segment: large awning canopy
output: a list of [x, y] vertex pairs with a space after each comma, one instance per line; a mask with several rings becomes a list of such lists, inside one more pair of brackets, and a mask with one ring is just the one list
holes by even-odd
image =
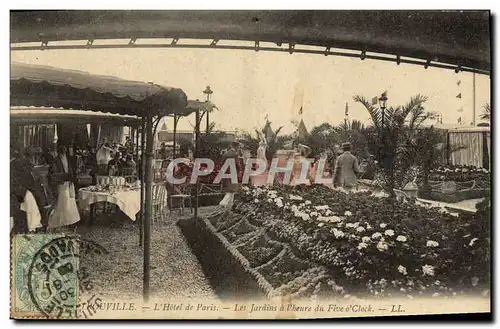
[[293, 45], [305, 45], [337, 48], [387, 54], [455, 65], [489, 72], [491, 67], [490, 24], [490, 11], [479, 11], [329, 11], [325, 10], [305, 11], [122, 11], [11, 11], [11, 43], [63, 41], [73, 40], [130, 39], [132, 46], [137, 38], [212, 39], [214, 48], [219, 40], [241, 40], [282, 44], [288, 43], [293, 52]]
[[141, 119], [136, 116], [122, 115], [100, 112], [94, 112], [56, 108], [36, 107], [11, 107], [10, 112], [10, 120], [11, 124], [27, 125], [48, 124], [70, 123], [89, 124], [111, 124], [119, 126], [130, 126], [135, 127], [141, 124]]
[[46, 66], [12, 63], [10, 79], [11, 97], [11, 106], [29, 106], [50, 107], [81, 110], [108, 112], [117, 114], [145, 116], [149, 110], [154, 112], [148, 114], [160, 114], [167, 115], [173, 111], [184, 108], [187, 104], [187, 96], [181, 89], [162, 86], [144, 82], [130, 81], [110, 76], [94, 75], [86, 72], [67, 70]]

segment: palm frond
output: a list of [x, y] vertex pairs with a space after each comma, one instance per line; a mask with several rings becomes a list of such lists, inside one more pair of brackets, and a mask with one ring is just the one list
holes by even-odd
[[484, 121], [490, 121], [491, 119], [491, 108], [489, 103], [486, 103], [483, 107], [483, 112], [480, 116], [480, 119]]
[[279, 126], [281, 127], [278, 127], [274, 133], [275, 136], [277, 136], [281, 130], [282, 130], [284, 126]]
[[357, 95], [356, 94], [353, 98], [354, 101], [363, 105], [368, 112], [371, 117], [373, 125], [378, 128], [382, 127], [381, 122], [381, 113], [380, 109], [372, 105], [370, 101], [363, 96]]
[[410, 129], [418, 128], [423, 122], [429, 118], [428, 114], [424, 109], [423, 105], [428, 99], [427, 97], [419, 94], [418, 95], [411, 97], [410, 101], [402, 108], [405, 119], [409, 116], [409, 121], [408, 126], [409, 124]]

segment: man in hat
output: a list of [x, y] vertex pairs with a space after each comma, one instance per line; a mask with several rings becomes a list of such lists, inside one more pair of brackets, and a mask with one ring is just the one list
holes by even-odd
[[334, 180], [334, 186], [336, 187], [340, 186], [347, 190], [350, 190], [357, 187], [357, 174], [359, 174], [359, 162], [357, 158], [351, 152], [351, 144], [347, 142], [342, 144], [342, 148], [343, 152], [337, 159]]

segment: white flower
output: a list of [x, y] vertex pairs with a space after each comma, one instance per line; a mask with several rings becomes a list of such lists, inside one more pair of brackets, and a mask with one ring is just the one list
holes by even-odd
[[367, 230], [371, 230], [372, 228], [372, 226], [368, 224], [367, 224], [366, 228]]
[[356, 231], [359, 232], [364, 232], [365, 230], [365, 228], [361, 226], [359, 227], [357, 227]]
[[472, 247], [476, 240], [477, 242], [478, 238], [474, 238], [469, 242], [469, 246], [471, 246]]
[[422, 267], [423, 275], [435, 276], [434, 275], [434, 267], [431, 265], [427, 265], [427, 264], [423, 266]]
[[370, 237], [366, 236], [365, 236], [363, 238], [362, 236], [362, 241], [365, 242], [365, 243], [370, 241], [371, 240]]
[[321, 205], [313, 207], [317, 210], [326, 210], [330, 207], [327, 205]]
[[270, 203], [274, 202], [273, 201], [273, 199], [269, 198], [266, 200]]
[[436, 280], [434, 284], [436, 285], [440, 285], [440, 281], [438, 280]]
[[335, 228], [333, 229], [333, 233], [336, 238], [340, 238], [345, 236], [344, 232], [339, 230]]
[[254, 199], [254, 203], [259, 203], [259, 200], [258, 199]]
[[359, 243], [357, 248], [360, 250], [366, 248], [368, 245], [366, 243], [362, 242], [360, 243]]
[[398, 268], [398, 270], [401, 274], [406, 275], [407, 275], [407, 271], [405, 267], [401, 265], [399, 265]]
[[382, 223], [380, 224], [380, 228], [385, 228], [387, 225], [388, 224]]
[[372, 239], [376, 239], [382, 237], [382, 234], [379, 232], [377, 232], [371, 235]]
[[304, 199], [300, 196], [298, 196], [290, 194], [289, 197], [290, 200], [296, 200], [300, 201]]
[[379, 243], [378, 241], [377, 248], [380, 252], [381, 251], [387, 250], [389, 246], [388, 245], [388, 244], [382, 241], [380, 241]]
[[439, 243], [435, 241], [431, 240], [428, 240], [426, 244], [427, 247], [438, 247], [439, 245]]
[[326, 216], [329, 216], [334, 213], [332, 211], [328, 209], [325, 213]]
[[353, 228], [354, 226], [354, 224], [352, 223], [346, 223], [345, 227], [346, 226], [348, 228]]
[[404, 236], [400, 235], [398, 235], [396, 239], [397, 241], [402, 242], [406, 242], [407, 240], [408, 239]]
[[310, 216], [316, 216], [314, 217], [318, 216], [318, 213], [317, 212], [310, 212]]
[[394, 235], [394, 231], [392, 230], [387, 230], [383, 233], [388, 236], [393, 236]]
[[320, 227], [324, 226], [324, 223], [320, 223], [319, 222], [318, 227]]
[[337, 216], [329, 216], [331, 217], [327, 217], [329, 221], [334, 223], [342, 221], [341, 220], [341, 218]]
[[344, 216], [352, 216], [352, 213], [349, 211], [345, 211]]
[[250, 191], [250, 188], [248, 186], [244, 186], [241, 188], [245, 191]]
[[310, 205], [311, 203], [311, 201], [307, 200], [305, 201], [305, 205]]

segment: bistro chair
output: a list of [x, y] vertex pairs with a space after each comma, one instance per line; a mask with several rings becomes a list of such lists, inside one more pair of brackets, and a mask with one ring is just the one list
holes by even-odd
[[165, 211], [166, 199], [166, 187], [164, 183], [154, 183], [152, 187], [152, 193], [153, 197], [152, 202], [152, 216], [153, 222], [163, 220], [164, 215]]
[[185, 207], [186, 201], [188, 201], [189, 208], [191, 208], [191, 212], [193, 212], [192, 204], [191, 200], [192, 200], [191, 192], [191, 188], [189, 184], [187, 184], [183, 186], [173, 186], [173, 194], [168, 197], [169, 202], [169, 206], [170, 212], [172, 212], [174, 200], [178, 200], [179, 204], [179, 211], [182, 215]]

